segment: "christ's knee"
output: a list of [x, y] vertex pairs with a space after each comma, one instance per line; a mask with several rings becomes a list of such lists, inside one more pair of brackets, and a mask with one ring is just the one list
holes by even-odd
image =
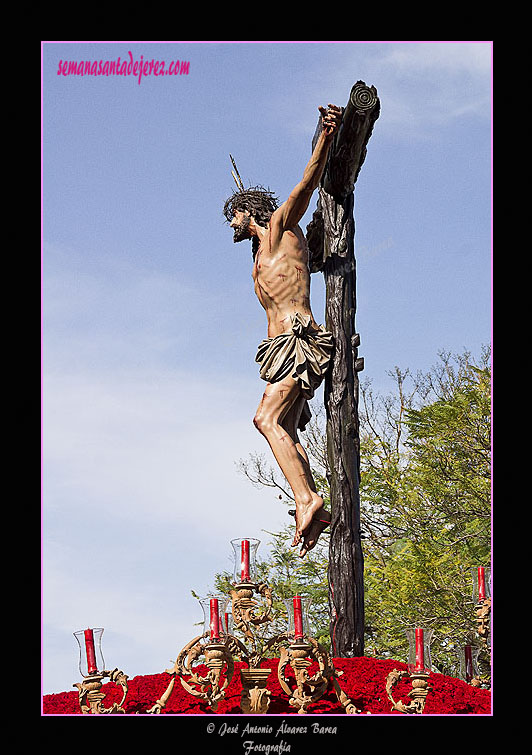
[[271, 435], [274, 430], [275, 423], [271, 417], [262, 411], [258, 411], [253, 419], [253, 423], [258, 431], [263, 435], [267, 437], [267, 436]]

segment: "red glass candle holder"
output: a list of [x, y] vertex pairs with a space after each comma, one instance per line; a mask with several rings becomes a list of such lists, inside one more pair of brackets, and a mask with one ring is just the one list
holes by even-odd
[[233, 578], [235, 584], [251, 583], [252, 585], [256, 580], [257, 576], [256, 569], [256, 555], [260, 540], [253, 538], [237, 538], [230, 541], [233, 548], [234, 568]]
[[202, 607], [204, 616], [204, 632], [212, 642], [225, 642], [226, 637], [229, 632], [226, 623], [226, 610], [230, 601], [230, 597], [223, 595], [210, 595], [199, 600]]
[[460, 678], [468, 683], [469, 683], [475, 678], [479, 678], [479, 672], [477, 662], [480, 651], [480, 647], [473, 645], [465, 645], [460, 650], [459, 658], [460, 660]]
[[488, 567], [473, 567], [472, 570], [473, 596], [473, 600], [475, 604], [483, 603], [486, 599], [491, 598], [491, 569]]
[[286, 609], [288, 620], [288, 627], [287, 632], [289, 639], [293, 642], [303, 641], [310, 635], [309, 616], [309, 611], [311, 600], [307, 597], [297, 595], [292, 598], [283, 600]]
[[103, 628], [84, 629], [73, 633], [79, 647], [79, 669], [82, 676], [87, 677], [94, 675], [101, 674], [104, 670], [105, 666], [101, 646], [101, 641], [104, 630]]
[[408, 671], [412, 674], [416, 673], [429, 674], [431, 670], [430, 644], [432, 639], [433, 631], [434, 630], [422, 627], [418, 627], [405, 630], [409, 645], [408, 664]]

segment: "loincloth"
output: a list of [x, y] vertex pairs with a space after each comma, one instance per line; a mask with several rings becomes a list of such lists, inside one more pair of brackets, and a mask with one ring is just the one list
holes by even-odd
[[255, 359], [260, 365], [260, 377], [267, 382], [276, 383], [289, 376], [300, 383], [302, 394], [306, 399], [299, 423], [299, 429], [303, 430], [312, 416], [308, 403], [323, 380], [331, 360], [334, 346], [332, 334], [321, 326], [313, 327], [310, 316], [296, 313], [291, 316], [291, 330], [274, 337], [264, 339], [259, 345]]

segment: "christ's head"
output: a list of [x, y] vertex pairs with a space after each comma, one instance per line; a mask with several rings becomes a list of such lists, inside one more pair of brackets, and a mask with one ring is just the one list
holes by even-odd
[[250, 223], [263, 227], [267, 227], [270, 217], [278, 206], [278, 201], [272, 192], [258, 186], [235, 192], [225, 203], [223, 212], [226, 219], [234, 230], [234, 239], [235, 243], [242, 240], [251, 238]]

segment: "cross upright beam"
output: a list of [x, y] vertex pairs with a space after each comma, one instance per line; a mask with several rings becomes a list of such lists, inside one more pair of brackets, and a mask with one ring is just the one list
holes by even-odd
[[[330, 151], [327, 165], [319, 189], [318, 204], [306, 233], [310, 254], [312, 272], [323, 271], [326, 288], [326, 328], [333, 334], [335, 346], [333, 362], [325, 381], [324, 398], [327, 426], [327, 446], [331, 503], [331, 521], [328, 574], [329, 588], [330, 629], [333, 657], [352, 657], [364, 655], [364, 566], [360, 526], [360, 446], [358, 409], [359, 387], [358, 372], [363, 369], [363, 359], [358, 356], [360, 338], [355, 329], [356, 295], [356, 263], [354, 251], [354, 187], [366, 155], [366, 147], [380, 112], [380, 103], [376, 89], [358, 80], [352, 87], [341, 125]], [[313, 141], [313, 147], [322, 127], [319, 121]]]

